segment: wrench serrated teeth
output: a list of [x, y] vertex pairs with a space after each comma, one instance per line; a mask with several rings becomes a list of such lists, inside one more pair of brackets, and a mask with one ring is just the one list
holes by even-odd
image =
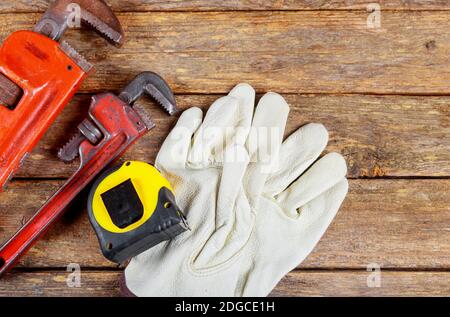
[[116, 31], [110, 27], [105, 23], [87, 11], [83, 12], [83, 20], [88, 24], [95, 30], [107, 38], [108, 40], [116, 45], [120, 45], [122, 44], [124, 39], [122, 34]]
[[87, 73], [88, 72], [92, 69], [93, 65], [91, 64], [80, 54], [69, 44], [65, 41], [62, 41], [61, 45], [60, 46], [63, 52], [73, 60], [83, 71]]
[[138, 105], [134, 105], [133, 108], [138, 114], [139, 115], [146, 126], [149, 131], [155, 127], [155, 124], [148, 114], [146, 110], [142, 107]]
[[157, 88], [154, 85], [150, 84], [148, 85], [147, 86], [147, 90], [150, 95], [171, 115], [174, 115], [177, 111], [177, 109], [174, 103], [176, 102], [170, 100]]
[[85, 137], [79, 132], [77, 132], [66, 144], [66, 145], [59, 150], [58, 154], [58, 158], [67, 164], [72, 163], [79, 155], [79, 148], [80, 144], [84, 141]]
[[157, 96], [153, 96], [156, 101], [171, 115], [175, 114], [176, 110], [171, 102], [166, 99], [161, 96], [163, 95], [155, 95]]
[[[79, 27], [79, 22], [81, 22], [94, 30], [110, 42], [117, 46], [121, 46], [124, 42], [125, 38], [121, 24], [114, 13], [104, 0], [55, 0], [34, 28], [35, 32], [40, 33], [58, 42], [68, 27]], [[80, 21], [73, 21], [74, 15], [78, 16]]]
[[176, 100], [172, 90], [164, 79], [156, 73], [147, 71], [148, 72], [143, 72], [136, 76], [120, 94], [119, 97], [125, 102], [132, 105], [145, 94], [147, 94], [153, 98], [161, 107], [171, 115], [174, 115], [177, 111]]

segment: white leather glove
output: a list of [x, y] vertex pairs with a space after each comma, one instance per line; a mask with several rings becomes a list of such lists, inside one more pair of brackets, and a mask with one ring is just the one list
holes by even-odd
[[192, 231], [187, 232], [132, 259], [125, 272], [125, 283], [129, 291], [137, 296], [267, 296], [284, 275], [299, 265], [313, 249], [324, 233], [336, 214], [348, 191], [345, 160], [337, 153], [328, 154], [316, 162], [328, 142], [328, 133], [321, 124], [309, 124], [300, 129], [281, 144], [290, 107], [279, 94], [269, 93], [263, 97], [255, 111], [254, 106], [255, 92], [249, 85], [240, 84], [230, 94], [214, 102], [202, 122], [202, 111], [197, 108], [191, 108], [183, 113], [174, 129], [167, 138], [158, 156], [156, 166], [171, 183], [174, 189], [179, 207], [184, 211]]

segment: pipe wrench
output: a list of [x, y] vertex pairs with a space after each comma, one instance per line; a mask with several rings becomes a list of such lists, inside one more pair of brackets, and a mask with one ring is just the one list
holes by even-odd
[[8, 182], [68, 102], [73, 96], [93, 66], [65, 42], [58, 42], [69, 26], [76, 26], [77, 21], [89, 27], [117, 46], [123, 45], [124, 39], [122, 27], [114, 14], [103, 0], [56, 0], [50, 7], [32, 31], [19, 31], [12, 34], [6, 39], [0, 49], [0, 192], [4, 189]]
[[60, 189], [13, 237], [0, 248], [0, 276], [10, 269], [17, 261], [47, 230], [59, 217], [70, 203], [104, 168], [117, 159], [136, 141], [156, 126], [142, 108], [133, 104], [145, 94], [152, 96], [171, 116], [177, 112], [175, 98], [172, 91], [164, 80], [156, 74], [151, 72], [144, 72], [139, 75], [117, 96], [111, 93], [101, 94], [93, 97], [88, 116], [78, 127], [77, 133], [59, 153], [59, 158], [68, 163], [80, 157], [80, 167], [75, 173]]

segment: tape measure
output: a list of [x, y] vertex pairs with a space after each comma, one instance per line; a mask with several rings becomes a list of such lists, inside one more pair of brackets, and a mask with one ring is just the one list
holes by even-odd
[[88, 212], [90, 221], [98, 237], [102, 252], [107, 259], [117, 263], [121, 263], [151, 248], [164, 241], [170, 240], [189, 229], [185, 218], [182, 212], [177, 206], [171, 185], [160, 173], [156, 168], [149, 164], [143, 162], [129, 161], [120, 166], [107, 171], [96, 181], [90, 193], [88, 201]]

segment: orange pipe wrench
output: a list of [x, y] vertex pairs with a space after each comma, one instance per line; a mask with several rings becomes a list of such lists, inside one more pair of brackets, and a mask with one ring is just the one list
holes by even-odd
[[75, 27], [77, 21], [89, 26], [115, 45], [120, 46], [124, 41], [124, 35], [120, 24], [115, 15], [103, 0], [57, 0], [51, 6], [36, 26], [34, 31], [19, 31], [12, 34], [5, 40], [0, 50], [0, 191], [2, 191], [40, 139], [73, 96], [92, 67], [84, 58], [65, 42], [58, 43], [65, 30], [73, 23]]

